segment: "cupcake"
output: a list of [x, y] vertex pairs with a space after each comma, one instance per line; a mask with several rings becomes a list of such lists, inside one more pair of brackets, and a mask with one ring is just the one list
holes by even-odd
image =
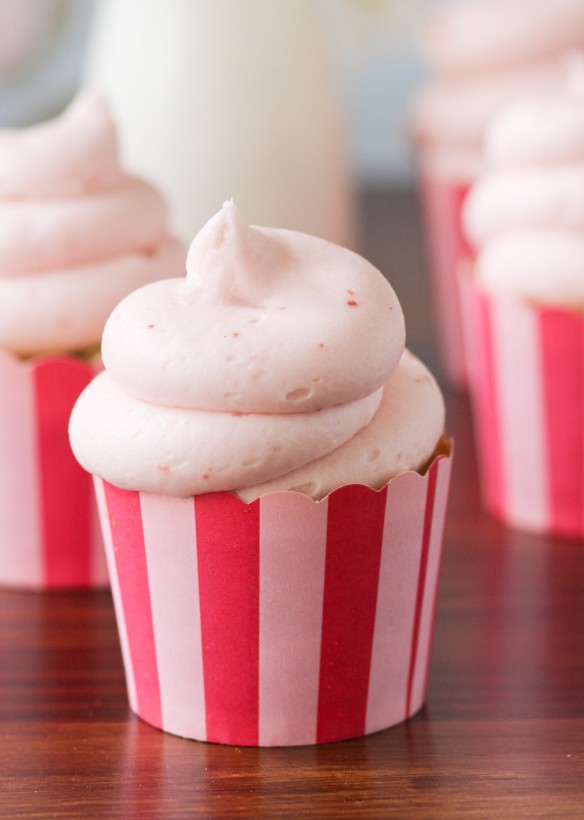
[[463, 273], [463, 289], [468, 292], [467, 346], [485, 505], [499, 518], [520, 529], [581, 537], [584, 533], [584, 447], [583, 442], [584, 390], [584, 58], [574, 56], [563, 91], [518, 102], [500, 112], [489, 128], [486, 143], [487, 169], [473, 187], [464, 208], [464, 223], [477, 256]]
[[185, 277], [147, 285], [124, 299], [111, 313], [103, 333], [104, 370], [79, 397], [70, 420], [70, 440], [77, 459], [96, 479], [131, 708], [148, 723], [184, 737], [242, 745], [295, 745], [338, 740], [382, 729], [412, 715], [424, 701], [450, 462], [450, 444], [444, 440], [444, 405], [437, 384], [422, 363], [404, 349], [404, 320], [396, 295], [382, 275], [359, 255], [321, 239], [287, 230], [249, 227], [229, 201], [192, 241]]
[[554, 89], [562, 83], [561, 57], [567, 50], [584, 47], [584, 3], [580, 0], [459, 0], [435, 11], [424, 32], [421, 44], [432, 74], [415, 101], [412, 116], [412, 129], [417, 153], [429, 268], [435, 303], [435, 314], [444, 374], [453, 385], [465, 386], [466, 380], [459, 298], [456, 285], [457, 260], [468, 251], [460, 219], [462, 203], [470, 185], [482, 169], [482, 144], [486, 125], [497, 109], [517, 98]]
[[99, 348], [104, 322], [116, 303], [139, 285], [179, 273], [183, 265], [180, 245], [167, 235], [165, 206], [159, 194], [147, 184], [124, 173], [119, 165], [114, 127], [102, 100], [90, 92], [82, 93], [61, 117], [28, 129], [0, 131], [0, 446], [3, 456], [0, 472], [0, 585], [28, 588], [82, 587], [106, 583], [107, 575], [90, 482], [73, 457], [67, 439], [68, 420], [74, 400], [100, 367]]

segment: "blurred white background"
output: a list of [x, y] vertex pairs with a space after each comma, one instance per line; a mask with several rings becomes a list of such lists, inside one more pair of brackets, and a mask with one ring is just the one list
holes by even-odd
[[[424, 69], [415, 45], [416, 31], [425, 14], [441, 0], [312, 0], [321, 4], [325, 37], [334, 65], [342, 111], [346, 124], [351, 171], [356, 184], [405, 184], [411, 179], [411, 162], [406, 130], [406, 116], [411, 95], [422, 78]], [[80, 82], [82, 67], [96, 0], [0, 0], [0, 126], [22, 126], [44, 119], [60, 111], [72, 97]], [[169, 14], [173, 2], [159, 0]]]

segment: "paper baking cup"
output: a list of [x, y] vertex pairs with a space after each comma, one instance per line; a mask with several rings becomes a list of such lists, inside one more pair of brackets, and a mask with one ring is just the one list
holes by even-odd
[[257, 746], [312, 744], [354, 737], [386, 728], [413, 715], [424, 703], [451, 458], [440, 455], [424, 476], [411, 472], [400, 475], [380, 492], [356, 485], [341, 488], [319, 503], [295, 492], [272, 493], [248, 505], [229, 493], [214, 493], [184, 499], [121, 490], [96, 479], [131, 709], [145, 721], [166, 731], [189, 738], [230, 744]]
[[432, 299], [432, 305], [440, 352], [442, 371], [449, 383], [458, 388], [466, 388], [467, 379], [460, 300], [457, 273], [460, 260], [468, 255], [468, 247], [462, 232], [461, 218], [462, 206], [469, 189], [469, 184], [449, 181], [424, 172], [421, 176], [420, 187], [424, 230]]
[[482, 493], [485, 505], [494, 514], [512, 526], [536, 532], [580, 537], [584, 536], [584, 316], [578, 312], [562, 308], [541, 308], [512, 298], [494, 297], [467, 281], [465, 302], [467, 310], [466, 331], [471, 393], [474, 413]]
[[76, 462], [70, 449], [67, 432], [69, 417], [76, 398], [99, 367], [72, 357], [46, 357], [23, 362], [5, 351], [0, 352], [0, 585], [36, 589], [100, 586], [107, 583], [107, 571], [91, 479]]

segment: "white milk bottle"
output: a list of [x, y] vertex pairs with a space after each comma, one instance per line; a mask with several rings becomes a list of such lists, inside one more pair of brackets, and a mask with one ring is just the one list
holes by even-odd
[[225, 200], [232, 198], [250, 223], [304, 230], [350, 247], [353, 242], [353, 204], [345, 141], [345, 132], [318, 1], [305, 0], [99, 0], [87, 54], [85, 82], [104, 91], [118, 123], [124, 160], [129, 167], [153, 180], [167, 195], [175, 229], [188, 242]]

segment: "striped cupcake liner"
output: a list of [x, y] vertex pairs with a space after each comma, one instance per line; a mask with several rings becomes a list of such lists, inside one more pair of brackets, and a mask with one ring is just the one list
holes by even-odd
[[341, 488], [319, 503], [293, 491], [269, 494], [248, 505], [229, 493], [215, 493], [184, 499], [120, 490], [96, 478], [96, 483], [131, 708], [149, 724], [187, 738], [239, 745], [262, 746], [312, 744], [359, 736], [391, 726], [413, 715], [424, 704], [451, 460], [440, 455], [425, 474], [404, 473], [379, 492], [355, 484]]
[[33, 589], [103, 586], [107, 584], [107, 569], [91, 478], [75, 461], [68, 442], [68, 421], [75, 399], [97, 371], [97, 366], [72, 357], [45, 357], [22, 362], [7, 352], [0, 351], [0, 586]]
[[466, 388], [468, 380], [464, 351], [462, 318], [457, 273], [459, 261], [468, 255], [468, 246], [463, 234], [461, 217], [462, 207], [470, 186], [434, 177], [426, 171], [421, 173], [420, 188], [426, 249], [432, 297], [432, 305], [439, 345], [442, 371], [449, 383], [458, 388]]
[[473, 285], [463, 271], [467, 351], [483, 499], [486, 507], [509, 525], [534, 532], [580, 537], [584, 536], [584, 314], [567, 309], [540, 307], [512, 298], [493, 296]]

